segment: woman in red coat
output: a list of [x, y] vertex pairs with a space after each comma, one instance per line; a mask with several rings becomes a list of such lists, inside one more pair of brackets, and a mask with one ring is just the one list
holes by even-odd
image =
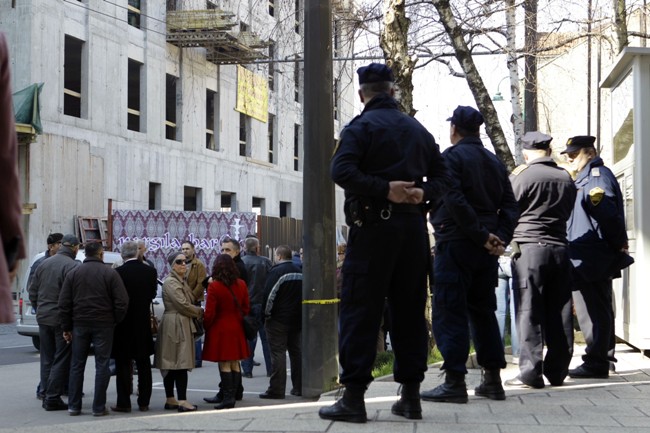
[[221, 378], [223, 394], [223, 401], [214, 408], [217, 409], [234, 408], [236, 387], [241, 382], [241, 373], [239, 361], [248, 358], [250, 354], [250, 349], [243, 330], [242, 321], [243, 315], [248, 315], [250, 308], [248, 290], [245, 282], [239, 278], [238, 270], [232, 258], [226, 254], [221, 254], [217, 258], [213, 267], [211, 276], [213, 281], [208, 285], [204, 319], [204, 326], [206, 331], [202, 358], [207, 361], [218, 362]]

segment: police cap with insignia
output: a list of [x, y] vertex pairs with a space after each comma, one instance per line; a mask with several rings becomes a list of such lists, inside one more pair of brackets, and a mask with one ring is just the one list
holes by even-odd
[[530, 131], [525, 134], [522, 138], [522, 148], [532, 150], [546, 150], [550, 148], [550, 144], [553, 139], [551, 136], [545, 134], [538, 131]]
[[359, 77], [359, 84], [382, 82], [394, 82], [395, 80], [393, 72], [389, 67], [383, 64], [375, 63], [370, 63], [369, 65], [358, 68], [357, 72]]
[[477, 132], [482, 124], [484, 123], [484, 118], [480, 112], [472, 107], [466, 106], [458, 106], [453, 112], [452, 116], [447, 119], [447, 121], [451, 121], [452, 124], [469, 132]]
[[567, 148], [560, 153], [563, 154], [570, 153], [578, 151], [583, 148], [593, 148], [596, 138], [592, 136], [574, 136], [576, 137], [569, 138], [567, 142]]

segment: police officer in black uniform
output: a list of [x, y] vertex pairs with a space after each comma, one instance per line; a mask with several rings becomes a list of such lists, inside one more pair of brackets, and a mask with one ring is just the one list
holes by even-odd
[[[519, 205], [520, 215], [513, 237], [513, 246], [516, 253], [513, 259], [513, 278], [517, 309], [518, 332], [520, 345], [519, 376], [504, 383], [509, 386], [541, 388], [545, 386], [543, 375], [555, 386], [561, 385], [566, 377], [573, 352], [573, 322], [572, 318], [571, 279], [572, 268], [569, 260], [566, 229], [575, 202], [576, 188], [569, 173], [558, 166], [550, 156], [552, 137], [536, 131], [526, 133], [522, 138], [523, 155], [527, 165], [518, 166], [511, 175], [513, 190]], [[547, 347], [546, 357], [542, 354], [545, 342]]]
[[628, 240], [626, 230], [622, 194], [615, 176], [598, 155], [594, 146], [595, 136], [576, 136], [567, 140], [567, 148], [561, 153], [566, 154], [568, 162], [577, 173], [575, 181], [578, 191], [573, 212], [569, 221], [568, 234], [570, 258], [574, 268], [574, 286], [573, 298], [577, 317], [587, 345], [582, 365], [569, 371], [569, 376], [573, 378], [609, 378], [610, 361], [615, 363], [614, 352], [615, 341], [614, 328], [614, 314], [612, 304], [612, 278], [620, 277], [620, 270], [630, 265], [634, 261], [628, 254]]
[[482, 384], [475, 389], [475, 394], [497, 400], [506, 399], [500, 377], [500, 369], [506, 366], [504, 351], [496, 317], [496, 298], [494, 288], [497, 284], [498, 255], [503, 254], [505, 245], [510, 242], [518, 215], [518, 206], [514, 197], [506, 168], [493, 153], [485, 149], [478, 134], [484, 118], [475, 108], [460, 106], [454, 110], [450, 127], [450, 140], [453, 145], [442, 154], [450, 174], [451, 182], [450, 190], [443, 196], [442, 204], [433, 213], [431, 217], [436, 243], [434, 268], [433, 329], [437, 344], [444, 359], [445, 382], [432, 390], [421, 393], [422, 399], [430, 401], [466, 403], [468, 399], [465, 381], [466, 366], [469, 350], [470, 326], [479, 363], [484, 369]]
[[448, 182], [446, 169], [434, 138], [417, 120], [399, 111], [394, 95], [394, 79], [392, 71], [385, 65], [373, 63], [358, 69], [361, 101], [365, 104], [364, 110], [343, 130], [331, 164], [331, 178], [346, 191], [344, 210], [350, 230], [342, 274], [339, 339], [339, 357], [342, 368], [340, 382], [346, 387], [343, 397], [331, 406], [319, 409], [319, 417], [326, 419], [361, 423], [367, 420], [364, 397], [368, 384], [373, 380], [371, 372], [376, 353], [376, 344], [386, 297], [393, 322], [391, 341], [395, 354], [394, 379], [403, 385], [400, 400], [391, 407], [394, 414], [413, 419], [421, 419], [419, 388], [427, 367], [427, 331], [424, 313], [427, 293], [427, 273], [430, 261], [424, 203], [442, 195]]

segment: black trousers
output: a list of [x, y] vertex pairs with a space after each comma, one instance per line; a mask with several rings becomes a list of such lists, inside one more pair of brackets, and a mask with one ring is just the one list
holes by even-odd
[[302, 387], [301, 348], [301, 329], [296, 328], [277, 321], [270, 318], [265, 321], [265, 330], [271, 354], [271, 360], [272, 368], [268, 392], [277, 395], [284, 395], [286, 390], [286, 357], [288, 351], [290, 363], [292, 388], [301, 391]]
[[[513, 261], [513, 280], [518, 313], [517, 322], [520, 347], [519, 367], [521, 381], [529, 384], [543, 380], [542, 375], [546, 376], [552, 384], [560, 385], [566, 377], [573, 352], [573, 332], [571, 290], [571, 268], [567, 246], [529, 243], [520, 245], [522, 255]], [[543, 356], [544, 343], [547, 347], [546, 357]]]
[[614, 315], [612, 301], [612, 280], [608, 279], [603, 281], [591, 282], [580, 281], [575, 283], [573, 297], [577, 318], [586, 343], [585, 354], [582, 358], [585, 365], [591, 369], [606, 373], [609, 369], [609, 361], [615, 361], [614, 354], [615, 339], [614, 326]]
[[427, 368], [427, 341], [428, 337], [424, 312], [427, 293], [427, 271], [430, 264], [430, 255], [425, 221], [422, 215], [393, 213], [389, 219], [359, 227], [354, 226], [350, 229], [346, 255], [342, 269], [343, 277], [341, 293], [339, 340], [339, 357], [342, 368], [341, 383], [349, 387], [365, 388], [372, 380], [372, 367], [376, 356], [378, 335], [387, 297], [392, 321], [391, 342], [395, 354], [394, 375], [395, 381], [401, 383], [421, 383]]
[[[130, 392], [131, 386], [131, 368], [132, 360], [128, 358], [115, 359], [116, 375], [117, 406], [121, 408], [131, 408]], [[136, 366], [138, 371], [138, 393], [137, 402], [138, 406], [149, 406], [152, 390], [152, 376], [150, 356], [144, 356], [135, 359]]]

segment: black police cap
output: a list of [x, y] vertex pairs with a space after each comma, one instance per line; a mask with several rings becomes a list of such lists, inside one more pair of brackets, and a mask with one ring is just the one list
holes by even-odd
[[593, 136], [576, 136], [568, 139], [566, 149], [561, 152], [561, 154], [570, 153], [578, 151], [583, 148], [593, 148], [596, 138]]
[[550, 144], [553, 139], [552, 137], [546, 134], [542, 133], [538, 131], [530, 131], [525, 134], [522, 138], [522, 148], [532, 150], [546, 150], [550, 148]]
[[484, 122], [484, 118], [480, 112], [472, 107], [466, 106], [458, 106], [453, 112], [452, 116], [446, 119], [456, 126], [470, 132], [476, 132]]
[[389, 67], [383, 64], [376, 63], [372, 63], [368, 65], [358, 68], [357, 72], [359, 77], [359, 84], [371, 83], [380, 82], [394, 82], [395, 80], [393, 72]]

